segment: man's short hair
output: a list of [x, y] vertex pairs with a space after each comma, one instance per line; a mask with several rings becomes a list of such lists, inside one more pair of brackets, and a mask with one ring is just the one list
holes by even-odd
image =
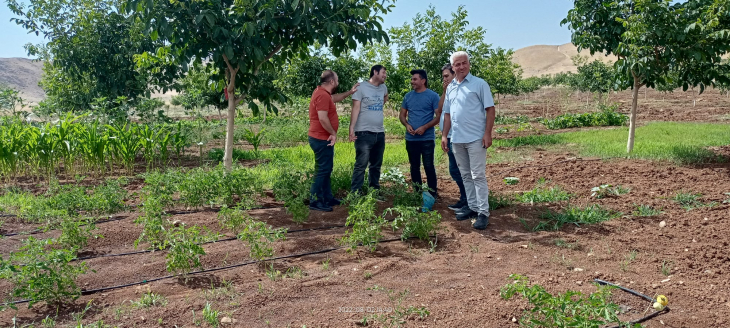
[[323, 84], [328, 83], [335, 80], [336, 73], [332, 70], [326, 70], [322, 72], [320, 79], [320, 84]]
[[420, 78], [426, 80], [425, 85], [427, 88], [428, 86], [428, 82], [427, 73], [425, 70], [421, 69], [413, 69], [415, 70], [411, 70], [410, 73], [412, 75], [416, 75], [416, 74], [420, 76]]
[[456, 51], [458, 52], [454, 52], [450, 57], [450, 62], [453, 66], [455, 58], [463, 56], [466, 56], [468, 61], [470, 60], [470, 57], [468, 53], [464, 51]]
[[373, 77], [377, 71], [378, 74], [382, 69], [384, 69], [386, 68], [382, 65], [378, 64], [371, 67], [370, 72], [370, 77]]
[[441, 72], [446, 71], [444, 70], [448, 70], [452, 73], [450, 74], [455, 74], [455, 73], [451, 64], [449, 63], [448, 63], [442, 67]]

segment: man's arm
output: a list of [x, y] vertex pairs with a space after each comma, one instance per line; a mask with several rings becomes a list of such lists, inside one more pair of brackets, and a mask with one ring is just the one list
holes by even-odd
[[333, 102], [337, 103], [340, 102], [356, 92], [359, 85], [359, 83], [356, 83], [351, 89], [346, 92], [341, 93], [333, 95], [332, 98]]
[[353, 100], [353, 103], [351, 113], [351, 117], [349, 129], [349, 137], [350, 141], [353, 141], [357, 139], [354, 133], [354, 128], [358, 118], [360, 111], [361, 100]]
[[442, 132], [441, 147], [444, 152], [448, 152], [449, 151], [448, 144], [448, 134], [451, 128], [451, 126], [450, 113], [445, 113], [444, 116], [444, 128]]
[[492, 144], [492, 130], [494, 126], [496, 114], [495, 106], [485, 108], [486, 112], [487, 118], [486, 122], [485, 133], [483, 137], [483, 148], [489, 148]]
[[319, 111], [317, 112], [319, 121], [321, 125], [327, 132], [330, 135], [327, 140], [330, 141], [329, 146], [333, 146], [336, 142], [336, 132], [334, 129], [328, 116], [328, 111]]
[[414, 134], [414, 130], [412, 126], [407, 122], [407, 117], [408, 111], [407, 109], [402, 107], [400, 111], [399, 118], [400, 122], [406, 127], [408, 133], [412, 135]]

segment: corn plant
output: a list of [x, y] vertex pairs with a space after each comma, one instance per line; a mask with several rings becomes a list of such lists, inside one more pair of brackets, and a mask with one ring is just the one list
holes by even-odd
[[156, 139], [157, 135], [154, 130], [149, 127], [148, 125], [144, 125], [144, 127], [137, 130], [139, 134], [139, 141], [147, 166], [148, 172], [154, 165], [154, 161], [156, 153], [156, 148], [157, 144]]
[[65, 169], [67, 173], [72, 176], [74, 175], [74, 163], [76, 155], [78, 151], [79, 144], [77, 134], [79, 125], [75, 123], [78, 120], [83, 116], [78, 116], [74, 117], [72, 113], [67, 113], [65, 119], [60, 120], [53, 131], [55, 132], [55, 136], [59, 141], [59, 149], [60, 155], [63, 159]]
[[202, 269], [202, 265], [200, 261], [200, 256], [205, 254], [205, 252], [200, 244], [204, 241], [204, 237], [198, 227], [194, 226], [187, 228], [183, 226], [171, 228], [168, 233], [166, 242], [169, 247], [166, 257], [166, 270], [172, 273], [180, 274], [185, 278], [193, 269], [197, 268]]
[[128, 122], [123, 125], [113, 126], [107, 125], [113, 136], [110, 137], [114, 155], [126, 169], [128, 174], [133, 175], [134, 163], [136, 157], [141, 150], [143, 146], [140, 140], [138, 129], [135, 125], [130, 125]]
[[168, 130], [163, 128], [158, 131], [156, 136], [158, 144], [159, 160], [160, 166], [167, 166], [169, 157], [169, 148], [172, 141], [172, 133]]
[[87, 161], [92, 170], [97, 170], [98, 174], [102, 175], [105, 170], [106, 155], [109, 150], [109, 137], [102, 130], [97, 122], [94, 122], [86, 128], [81, 129], [80, 134], [80, 142], [84, 160]]
[[245, 129], [243, 135], [246, 140], [251, 144], [254, 149], [255, 152], [258, 152], [258, 149], [263, 140], [263, 134], [265, 130], [265, 128], [263, 128], [257, 133], [249, 129]]
[[28, 138], [28, 130], [24, 128], [21, 122], [17, 120], [6, 119], [0, 127], [0, 172], [3, 176], [16, 177], [19, 162], [21, 154], [24, 152], [25, 138]]
[[[3, 258], [0, 262], [0, 278], [12, 284], [12, 288], [10, 292], [10, 301], [17, 299], [29, 299], [28, 308], [39, 302], [44, 301], [50, 304], [57, 305], [76, 300], [81, 294], [81, 290], [75, 283], [76, 278], [87, 271], [86, 262], [71, 262], [75, 257], [74, 251], [65, 249], [55, 249], [47, 246], [52, 244], [52, 240], [39, 240], [29, 237], [17, 252], [12, 252], [7, 260]], [[8, 304], [10, 308], [15, 308], [13, 304]]]
[[186, 131], [183, 130], [182, 122], [178, 122], [177, 126], [174, 132], [172, 133], [170, 141], [175, 151], [176, 156], [178, 160], [178, 166], [180, 165], [180, 161], [183, 153], [186, 147], [190, 146], [190, 141]]

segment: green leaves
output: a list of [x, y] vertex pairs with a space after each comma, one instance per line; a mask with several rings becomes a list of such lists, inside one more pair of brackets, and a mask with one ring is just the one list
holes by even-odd
[[580, 292], [570, 290], [558, 295], [552, 295], [539, 285], [529, 286], [529, 280], [524, 276], [513, 274], [509, 278], [515, 281], [500, 288], [500, 296], [506, 300], [510, 300], [516, 295], [520, 295], [527, 300], [532, 308], [525, 310], [523, 316], [520, 320], [520, 327], [600, 327], [610, 324], [617, 324], [624, 326], [616, 314], [620, 312], [618, 305], [611, 302], [610, 288], [599, 286], [597, 292], [587, 295]]

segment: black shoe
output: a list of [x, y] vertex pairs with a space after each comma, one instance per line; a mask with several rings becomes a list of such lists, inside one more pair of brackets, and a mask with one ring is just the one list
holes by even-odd
[[325, 205], [320, 202], [313, 202], [309, 204], [309, 209], [312, 210], [327, 212], [332, 212], [333, 210], [333, 208], [331, 206]]
[[340, 199], [334, 198], [333, 198], [326, 202], [326, 205], [330, 206], [330, 207], [334, 206], [338, 206], [342, 203]]
[[478, 213], [474, 211], [467, 207], [464, 211], [456, 215], [456, 219], [459, 221], [475, 218], [478, 216]]
[[461, 199], [456, 203], [447, 207], [450, 209], [458, 212], [462, 210], [463, 207], [467, 205], [467, 201]]
[[455, 212], [457, 215], [469, 210], [470, 210], [469, 206], [465, 202], [464, 206], [459, 209], [455, 210]]
[[480, 230], [484, 230], [489, 224], [489, 216], [483, 214], [479, 214], [477, 218], [477, 219], [473, 225], [473, 228]]

